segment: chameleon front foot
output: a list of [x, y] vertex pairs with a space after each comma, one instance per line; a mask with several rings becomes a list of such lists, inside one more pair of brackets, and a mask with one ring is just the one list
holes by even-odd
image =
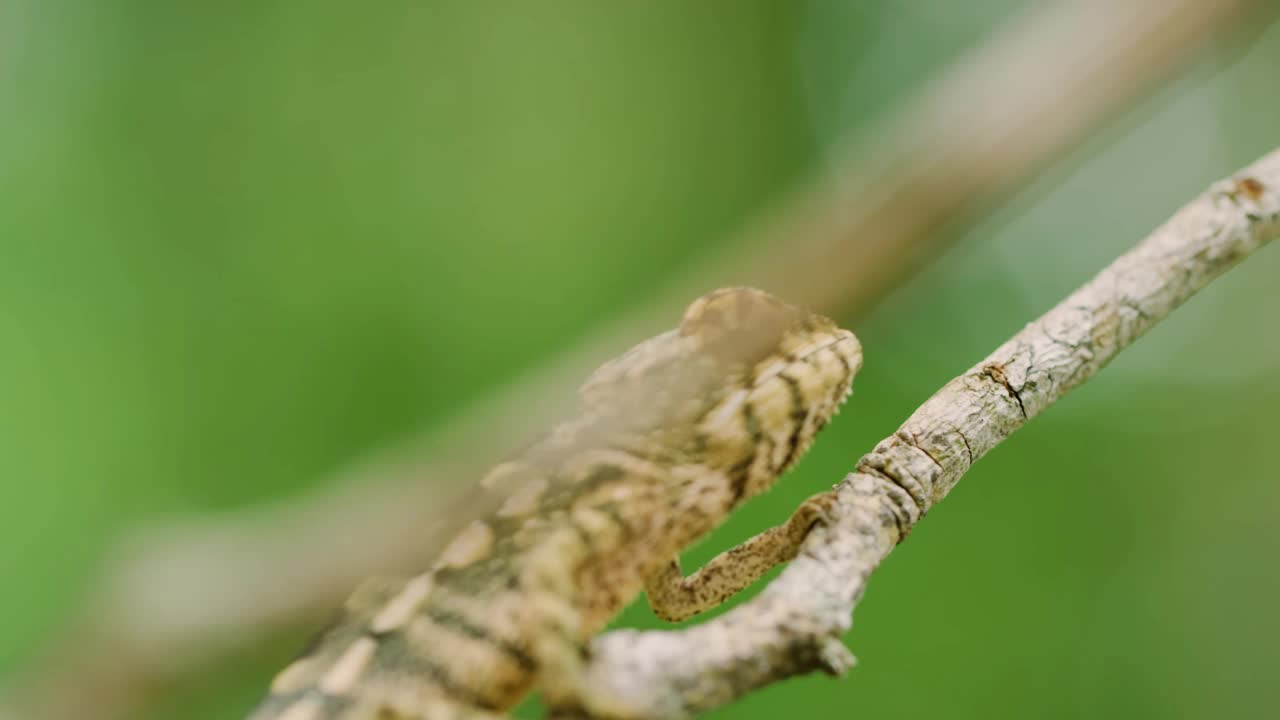
[[832, 525], [839, 511], [837, 498], [832, 491], [812, 496], [804, 501], [784, 524], [770, 528], [739, 545], [718, 555], [692, 575], [684, 578], [678, 559], [665, 564], [646, 579], [645, 588], [649, 604], [657, 616], [670, 621], [681, 621], [719, 605], [738, 592], [755, 582], [771, 569], [794, 558], [808, 534], [817, 524]]

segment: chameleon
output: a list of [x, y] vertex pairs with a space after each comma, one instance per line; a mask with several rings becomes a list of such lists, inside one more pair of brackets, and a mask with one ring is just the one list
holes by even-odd
[[750, 288], [726, 288], [703, 295], [686, 308], [677, 328], [651, 338], [598, 368], [580, 389], [577, 412], [493, 468], [479, 483], [496, 501], [445, 546], [428, 570], [413, 577], [371, 578], [345, 602], [342, 618], [274, 679], [269, 692], [248, 720], [498, 720], [535, 687], [550, 710], [604, 718], [635, 717], [626, 703], [587, 682], [591, 638], [642, 589], [657, 616], [676, 622], [716, 606], [777, 565], [794, 558], [808, 530], [828, 517], [835, 499], [827, 492], [808, 498], [788, 520], [717, 556], [692, 575], [683, 575], [678, 556], [745, 501], [767, 489], [799, 459], [846, 398], [863, 359], [858, 338], [832, 321]]

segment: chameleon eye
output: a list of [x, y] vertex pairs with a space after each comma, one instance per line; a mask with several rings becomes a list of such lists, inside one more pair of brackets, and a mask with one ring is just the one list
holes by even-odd
[[739, 287], [716, 290], [699, 298], [686, 309], [681, 321], [679, 331], [682, 336], [700, 338], [712, 352], [727, 359], [749, 360], [778, 346], [785, 332], [802, 321], [805, 314], [797, 308], [786, 304], [763, 291], [751, 288]]

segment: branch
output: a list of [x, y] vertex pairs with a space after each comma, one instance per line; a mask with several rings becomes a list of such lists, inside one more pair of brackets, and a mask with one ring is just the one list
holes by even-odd
[[[184, 519], [137, 533], [113, 552], [81, 618], [69, 626], [32, 677], [28, 706], [41, 718], [129, 716], [157, 686], [259, 639], [276, 629], [316, 618], [369, 574], [410, 570], [458, 528], [442, 499], [458, 495], [453, 480], [477, 477], [496, 447], [514, 447], [561, 414], [578, 379], [630, 342], [666, 327], [689, 298], [720, 285], [755, 284], [799, 304], [846, 317], [858, 314], [954, 236], [939, 231], [946, 223], [995, 201], [1190, 61], [1224, 32], [1275, 8], [1258, 0], [1060, 0], [1019, 17], [928, 85], [859, 143], [848, 143], [826, 175], [816, 179], [729, 248], [682, 273], [646, 303], [536, 372], [483, 400], [436, 431], [378, 454], [315, 484], [318, 490], [290, 501], [211, 518]], [[65, 687], [89, 688], [69, 698]]]
[[759, 596], [715, 620], [680, 631], [615, 631], [596, 638], [593, 677], [656, 717], [683, 717], [725, 704], [771, 682], [817, 669], [840, 675], [854, 660], [840, 640], [873, 570], [931, 508], [945, 496], [976, 461], [1072, 389], [1084, 383], [1117, 354], [1216, 277], [1280, 234], [1280, 150], [1275, 150], [1231, 179], [1217, 183], [1136, 247], [969, 370], [946, 385], [857, 463], [856, 469], [834, 488], [839, 505], [828, 524], [813, 531], [796, 559]]

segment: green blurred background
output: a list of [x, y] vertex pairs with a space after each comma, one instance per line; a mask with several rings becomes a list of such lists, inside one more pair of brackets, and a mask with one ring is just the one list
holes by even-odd
[[[871, 120], [990, 31], [1021, 3], [906, 0], [694, 3], [250, 2], [195, 3], [11, 0], [0, 7], [0, 677], [16, 675], [79, 603], [112, 540], [150, 518], [242, 508], [300, 491], [341, 463], [447, 419], [466, 404], [645, 298], [655, 284], [716, 246], [825, 162], [836, 139]], [[1280, 253], [1271, 248], [1211, 287], [1088, 384], [984, 460], [876, 574], [848, 640], [862, 663], [846, 680], [813, 677], [782, 683], [714, 715], [730, 719], [855, 714], [860, 717], [1210, 717], [1271, 715], [1280, 706], [1276, 436], [1280, 385]], [[1280, 28], [1270, 27], [1244, 48], [1223, 46], [981, 222], [856, 326], [868, 356], [852, 403], [797, 473], [691, 554], [695, 561], [786, 516], [800, 499], [834, 482], [927, 396], [1088, 277], [1206, 185], [1278, 144]], [[273, 639], [160, 695], [145, 720], [239, 718], [306, 632]], [[642, 600], [620, 624], [656, 626]]]

